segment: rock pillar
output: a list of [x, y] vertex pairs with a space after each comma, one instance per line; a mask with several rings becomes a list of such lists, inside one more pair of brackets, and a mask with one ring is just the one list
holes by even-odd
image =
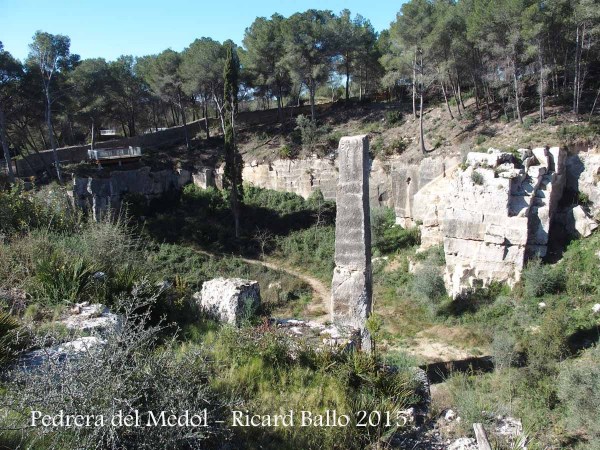
[[339, 146], [339, 177], [336, 198], [337, 208], [335, 242], [335, 268], [332, 281], [331, 313], [334, 324], [360, 334], [360, 346], [368, 351], [371, 346], [371, 340], [366, 328], [366, 321], [371, 312], [372, 290], [370, 209], [369, 202], [369, 174], [370, 170], [368, 137], [364, 136], [342, 137]]

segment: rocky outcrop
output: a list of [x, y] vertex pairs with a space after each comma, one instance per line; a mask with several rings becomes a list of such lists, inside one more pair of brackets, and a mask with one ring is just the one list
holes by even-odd
[[522, 167], [511, 154], [492, 149], [485, 153], [470, 153], [467, 157], [468, 168], [456, 168], [449, 176], [438, 178], [415, 196], [415, 203], [422, 205], [417, 211], [422, 222], [421, 226], [423, 247], [443, 242], [446, 260], [445, 280], [448, 290], [454, 298], [466, 290], [489, 285], [493, 281], [505, 282], [512, 286], [519, 279], [526, 260], [534, 255], [545, 256], [549, 240], [550, 224], [555, 213], [565, 185], [565, 151], [556, 147], [521, 151]]
[[238, 324], [244, 319], [250, 318], [256, 311], [260, 305], [261, 301], [259, 285], [257, 281], [246, 280], [237, 278], [226, 279], [221, 277], [207, 281], [203, 284], [201, 292], [194, 294], [194, 298], [198, 303], [201, 309], [211, 316], [221, 321], [233, 324]]
[[586, 196], [589, 201], [590, 214], [594, 217], [600, 217], [600, 154], [596, 148], [586, 152], [581, 152], [569, 156], [566, 161], [566, 166], [567, 178], [566, 187], [569, 191], [581, 193]]
[[396, 214], [397, 223], [406, 228], [411, 227], [432, 219], [431, 214], [438, 214], [428, 206], [432, 203], [436, 203], [445, 193], [448, 177], [459, 163], [459, 158], [425, 158], [418, 164], [412, 164], [396, 162], [392, 167], [391, 178], [392, 182], [393, 204]]
[[99, 220], [109, 211], [119, 211], [125, 194], [138, 194], [149, 200], [159, 197], [169, 191], [180, 188], [192, 181], [192, 172], [182, 169], [153, 171], [148, 167], [144, 167], [134, 170], [112, 171], [108, 177], [74, 177], [72, 194], [75, 205], [91, 213], [94, 220]]
[[361, 348], [370, 349], [370, 339], [366, 330], [366, 321], [371, 312], [372, 282], [371, 255], [371, 231], [370, 226], [368, 140], [367, 136], [342, 137], [339, 147], [339, 160], [340, 172], [338, 181], [336, 198], [337, 206], [335, 240], [335, 267], [332, 281], [331, 312], [333, 323], [356, 330], [361, 334]]

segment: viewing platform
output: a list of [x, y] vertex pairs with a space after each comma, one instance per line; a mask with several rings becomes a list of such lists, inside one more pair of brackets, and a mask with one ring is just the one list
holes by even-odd
[[99, 165], [114, 164], [120, 165], [124, 162], [134, 162], [139, 160], [143, 154], [140, 147], [130, 147], [124, 148], [102, 149], [88, 150], [88, 157], [91, 162], [94, 162]]

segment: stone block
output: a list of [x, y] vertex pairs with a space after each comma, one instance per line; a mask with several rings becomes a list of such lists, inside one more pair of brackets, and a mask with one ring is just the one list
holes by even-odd
[[331, 314], [334, 324], [355, 329], [360, 334], [361, 346], [366, 350], [370, 349], [370, 338], [366, 329], [366, 321], [371, 311], [372, 288], [369, 186], [369, 152], [368, 138], [364, 136], [342, 137], [339, 147], [339, 175], [336, 199], [337, 207], [335, 241], [335, 268], [332, 281]]
[[220, 277], [208, 281], [203, 284], [201, 292], [194, 294], [194, 298], [198, 301], [200, 308], [212, 316], [224, 322], [235, 324], [239, 324], [243, 319], [248, 318], [255, 313], [261, 302], [259, 282], [236, 278], [227, 279]]

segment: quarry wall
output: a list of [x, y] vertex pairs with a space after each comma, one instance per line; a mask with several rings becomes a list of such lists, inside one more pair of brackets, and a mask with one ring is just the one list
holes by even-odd
[[[469, 153], [465, 163], [459, 164], [458, 158], [426, 158], [414, 165], [397, 159], [369, 161], [369, 206], [385, 206], [395, 208], [397, 224], [404, 227], [419, 226], [421, 233], [421, 251], [436, 245], [443, 245], [446, 261], [444, 277], [448, 291], [454, 298], [471, 289], [488, 285], [494, 281], [503, 282], [513, 286], [519, 279], [527, 260], [535, 256], [546, 256], [553, 221], [575, 236], [587, 236], [598, 227], [597, 220], [600, 209], [600, 154], [592, 151], [569, 155], [562, 148], [521, 149], [518, 160], [511, 154], [492, 149], [485, 153]], [[125, 194], [141, 194], [149, 200], [191, 182], [203, 188], [221, 185], [222, 168], [201, 168], [192, 173], [185, 170], [165, 170], [153, 172], [146, 167], [137, 170], [115, 171], [107, 178], [74, 178], [73, 197], [76, 204], [89, 211], [98, 219], [109, 209], [118, 209]], [[327, 199], [335, 200], [339, 173], [339, 160], [324, 158], [308, 158], [299, 160], [277, 160], [267, 164], [246, 164], [243, 173], [244, 182], [260, 187], [295, 193], [307, 198], [319, 188]], [[559, 204], [565, 189], [584, 193], [589, 200], [589, 206]]]

